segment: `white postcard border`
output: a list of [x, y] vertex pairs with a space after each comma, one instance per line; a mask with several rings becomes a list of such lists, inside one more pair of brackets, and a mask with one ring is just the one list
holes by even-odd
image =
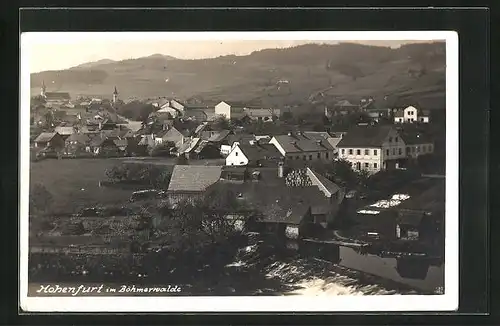
[[[359, 31], [353, 32], [295, 31], [289, 32], [44, 32], [23, 33], [21, 37], [20, 98], [20, 219], [20, 307], [27, 312], [274, 312], [317, 312], [362, 311], [376, 312], [393, 311], [452, 311], [458, 309], [459, 289], [459, 153], [458, 34], [453, 31]], [[77, 42], [87, 38], [118, 39], [129, 40], [133, 39], [186, 40], [307, 40], [315, 41], [328, 40], [348, 41], [353, 40], [446, 40], [446, 190], [445, 257], [445, 293], [441, 295], [403, 295], [345, 296], [280, 296], [266, 297], [262, 296], [190, 297], [117, 297], [28, 297], [28, 243], [29, 233], [28, 208], [30, 159], [29, 144], [30, 73], [29, 64], [29, 43], [57, 41], [62, 42]]]

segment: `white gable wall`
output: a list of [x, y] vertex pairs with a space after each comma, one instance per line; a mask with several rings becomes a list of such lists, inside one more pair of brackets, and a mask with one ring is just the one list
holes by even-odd
[[231, 106], [223, 101], [221, 102], [215, 106], [215, 114], [217, 115], [221, 115], [228, 119], [231, 119]]
[[418, 111], [415, 107], [411, 106], [410, 106], [404, 109], [404, 121], [406, 122], [410, 122], [410, 123], [419, 121], [418, 120]]
[[284, 157], [286, 157], [286, 152], [282, 146], [279, 143], [275, 137], [271, 137], [273, 138], [269, 141], [269, 144], [273, 144]]
[[248, 164], [248, 159], [244, 154], [238, 145], [237, 147], [236, 145], [226, 158], [226, 165], [229, 166], [244, 166]]

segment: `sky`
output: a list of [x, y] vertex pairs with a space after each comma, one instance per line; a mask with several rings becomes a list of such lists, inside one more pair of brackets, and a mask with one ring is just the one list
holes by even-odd
[[[21, 51], [29, 55], [29, 69], [31, 73], [49, 70], [57, 70], [66, 69], [80, 64], [104, 59], [121, 60], [136, 58], [157, 54], [169, 55], [181, 59], [194, 59], [215, 57], [223, 55], [246, 55], [252, 52], [268, 48], [281, 48], [310, 43], [324, 43], [335, 44], [340, 40], [315, 41], [309, 40], [295, 40], [291, 39], [277, 40], [269, 39], [261, 40], [257, 39], [243, 40], [232, 37], [208, 37], [192, 39], [184, 37], [168, 37], [164, 39], [147, 35], [142, 37], [135, 35], [128, 37], [121, 35], [114, 36], [109, 33], [98, 36], [88, 33], [82, 34], [76, 33], [30, 33], [29, 37], [21, 38]], [[427, 42], [429, 40], [415, 40], [411, 41], [393, 40], [370, 40], [360, 41], [348, 40], [344, 38], [342, 42], [353, 42], [372, 45], [397, 47], [404, 43]]]

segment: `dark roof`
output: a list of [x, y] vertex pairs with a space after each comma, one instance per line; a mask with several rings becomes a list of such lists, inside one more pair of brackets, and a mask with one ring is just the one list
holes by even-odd
[[45, 132], [42, 132], [35, 140], [35, 142], [48, 142], [58, 133], [56, 132], [49, 133]]
[[357, 126], [352, 128], [346, 133], [336, 147], [380, 147], [383, 143], [388, 135], [393, 128], [392, 126], [382, 126], [379, 125], [375, 126]]
[[287, 153], [315, 152], [318, 151], [330, 151], [334, 149], [327, 140], [327, 138], [325, 138], [319, 134], [295, 133], [290, 134], [292, 135], [283, 135], [275, 136], [276, 140]]
[[65, 92], [46, 92], [45, 95], [46, 100], [70, 100], [71, 98], [69, 93]]
[[90, 142], [91, 138], [86, 134], [80, 133], [74, 133], [67, 138], [66, 141], [75, 141], [82, 144], [86, 144]]
[[214, 133], [209, 139], [208, 137], [208, 141], [213, 142], [217, 142], [221, 141], [227, 137], [231, 132], [230, 130], [221, 130], [221, 131]]
[[214, 187], [221, 187], [228, 190], [236, 195], [240, 194], [239, 198], [251, 207], [261, 212], [265, 221], [278, 223], [299, 224], [308, 211], [313, 207], [322, 207], [328, 204], [328, 199], [315, 186], [307, 187], [287, 187], [281, 178], [281, 182], [271, 185], [265, 182], [254, 182], [232, 183], [221, 181], [213, 185], [210, 189], [218, 189]]
[[257, 143], [253, 145], [247, 144], [237, 145], [250, 162], [254, 162], [258, 160], [276, 159], [282, 157], [282, 155], [273, 144], [257, 144]]
[[403, 129], [399, 131], [399, 133], [406, 145], [428, 144], [433, 142], [431, 138], [426, 134], [418, 131], [416, 130], [408, 130]]
[[211, 185], [215, 183], [220, 179], [222, 168], [221, 166], [185, 165], [176, 165], [173, 170], [172, 175], [168, 189], [168, 191], [192, 191], [201, 192]]
[[239, 101], [225, 100], [218, 103], [224, 102], [232, 107], [238, 107], [243, 108], [248, 106], [243, 102]]

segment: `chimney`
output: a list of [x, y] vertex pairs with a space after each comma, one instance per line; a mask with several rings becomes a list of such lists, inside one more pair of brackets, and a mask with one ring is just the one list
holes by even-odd
[[284, 167], [283, 162], [279, 162], [278, 167], [278, 176], [279, 178], [283, 178], [284, 176]]

